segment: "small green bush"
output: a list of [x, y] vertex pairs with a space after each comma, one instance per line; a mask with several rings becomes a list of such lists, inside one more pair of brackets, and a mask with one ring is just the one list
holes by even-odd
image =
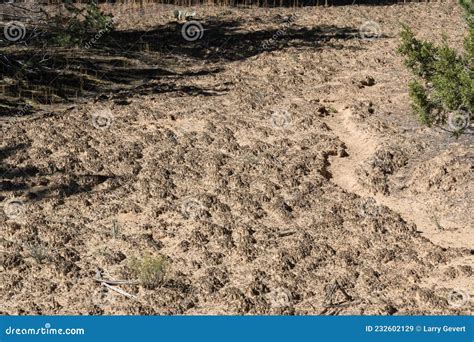
[[114, 24], [112, 15], [103, 13], [94, 1], [81, 9], [73, 4], [65, 4], [66, 13], [62, 13], [55, 15], [52, 19], [53, 24], [52, 26], [53, 42], [62, 46], [83, 45], [90, 41], [98, 34], [102, 34], [110, 31], [114, 29]]
[[160, 285], [164, 280], [166, 272], [168, 265], [168, 263], [164, 257], [160, 256], [155, 257], [151, 256], [147, 256], [142, 258], [133, 258], [130, 262], [130, 268], [134, 274], [139, 280], [142, 285], [148, 288], [154, 288]]
[[474, 109], [474, 73], [473, 69], [474, 53], [474, 6], [472, 0], [460, 0], [461, 4], [466, 11], [466, 20], [468, 24], [468, 35], [465, 41], [465, 53], [461, 56], [453, 49], [448, 46], [447, 39], [439, 46], [434, 45], [433, 43], [417, 39], [409, 27], [404, 26], [401, 35], [401, 43], [398, 50], [405, 58], [405, 63], [417, 77], [409, 83], [409, 93], [413, 110], [421, 122], [428, 125], [439, 124], [450, 122], [455, 134], [459, 134], [467, 128]]

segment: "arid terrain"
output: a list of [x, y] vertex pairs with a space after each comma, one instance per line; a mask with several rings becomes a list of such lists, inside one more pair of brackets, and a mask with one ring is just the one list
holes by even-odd
[[[451, 45], [461, 49], [466, 28], [459, 5], [450, 2], [379, 6], [272, 8], [197, 7], [194, 19], [203, 26], [202, 37], [193, 41], [183, 39], [182, 25], [173, 18], [174, 6], [149, 6], [144, 12], [137, 8], [105, 7], [116, 15], [117, 31], [109, 33], [117, 42], [116, 49], [86, 49], [57, 53], [74, 55], [69, 60], [101, 67], [81, 81], [86, 93], [75, 101], [41, 105], [37, 111], [2, 111], [0, 215], [0, 314], [160, 314], [268, 314], [327, 315], [472, 314], [474, 293], [473, 136], [469, 131], [458, 138], [440, 128], [422, 126], [411, 113], [407, 85], [411, 76], [397, 50], [402, 22], [412, 27], [417, 36], [440, 43], [446, 34]], [[129, 261], [149, 256], [162, 256], [167, 259], [164, 280], [152, 288], [136, 282]], [[95, 279], [96, 275], [110, 279], [130, 281], [117, 286], [132, 298], [110, 290]], [[360, 27], [377, 24], [378, 34], [365, 37]], [[4, 49], [20, 54], [29, 46], [15, 44]]]

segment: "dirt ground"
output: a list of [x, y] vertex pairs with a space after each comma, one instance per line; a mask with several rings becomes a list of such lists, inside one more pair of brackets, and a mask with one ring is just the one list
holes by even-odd
[[[124, 36], [141, 29], [138, 52], [126, 46], [105, 69], [114, 71], [103, 77], [104, 90], [72, 103], [46, 106], [38, 114], [2, 116], [1, 177], [0, 280], [0, 314], [313, 314], [317, 315], [472, 314], [474, 293], [473, 134], [465, 134], [457, 139], [441, 129], [422, 127], [410, 113], [407, 84], [411, 76], [396, 51], [402, 22], [410, 25], [418, 36], [440, 42], [445, 33], [451, 44], [461, 49], [465, 26], [459, 6], [450, 2], [384, 6], [360, 6], [283, 9], [196, 8], [196, 18], [205, 30], [198, 41], [182, 40], [182, 23], [174, 22], [172, 6], [149, 7], [144, 11], [110, 7], [117, 15], [118, 33]], [[93, 279], [99, 273], [108, 279], [131, 280], [130, 260], [148, 255], [163, 256], [168, 260], [164, 282], [153, 289], [136, 283], [117, 286], [137, 298], [129, 298], [109, 290]], [[377, 37], [360, 37], [360, 28], [368, 22], [378, 23]], [[75, 53], [84, 59], [98, 53], [92, 49]], [[112, 55], [110, 51], [96, 58], [102, 62]]]

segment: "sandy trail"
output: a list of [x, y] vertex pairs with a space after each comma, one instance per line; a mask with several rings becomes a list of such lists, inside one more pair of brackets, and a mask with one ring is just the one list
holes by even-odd
[[362, 131], [352, 119], [352, 111], [346, 107], [342, 106], [337, 108], [339, 113], [335, 117], [328, 121], [329, 126], [337, 136], [339, 140], [343, 141], [347, 149], [348, 157], [331, 156], [330, 161], [330, 171], [332, 175], [332, 182], [348, 192], [354, 193], [362, 197], [370, 197], [376, 200], [378, 204], [386, 206], [392, 210], [399, 213], [406, 222], [414, 223], [428, 238], [437, 233], [429, 223], [432, 219], [424, 210], [419, 207], [420, 205], [415, 199], [397, 198], [379, 193], [374, 194], [360, 184], [356, 173], [358, 168], [371, 157], [373, 156], [377, 149], [382, 143], [382, 138], [370, 133]]
[[352, 120], [352, 111], [346, 106], [339, 106], [336, 115], [327, 122], [329, 126], [346, 147], [347, 157], [331, 156], [329, 169], [332, 175], [332, 182], [348, 192], [354, 193], [362, 197], [372, 197], [378, 204], [383, 205], [400, 214], [406, 222], [413, 223], [422, 234], [436, 244], [444, 247], [449, 246], [470, 248], [472, 241], [466, 231], [460, 239], [459, 234], [454, 234], [450, 231], [444, 231], [435, 218], [435, 213], [430, 212], [428, 206], [413, 197], [400, 197], [371, 192], [358, 182], [357, 169], [374, 155], [378, 147], [383, 144], [384, 138], [370, 132], [365, 131]]
[[363, 133], [351, 119], [352, 113], [350, 109], [343, 107], [337, 108], [339, 113], [331, 120], [327, 123], [340, 140], [344, 142], [345, 146], [347, 147], [348, 157], [330, 157], [331, 166], [330, 169], [332, 176], [332, 182], [349, 192], [353, 192], [361, 196], [369, 196], [370, 194], [359, 184], [355, 175], [356, 169], [359, 165], [374, 154], [379, 143], [378, 139], [375, 136]]
[[[469, 234], [468, 229], [463, 230], [457, 234], [452, 231], [445, 231], [434, 219], [431, 213], [427, 210], [427, 206], [413, 197], [405, 197], [387, 196], [380, 193], [373, 194], [362, 186], [358, 181], [357, 169], [372, 156], [383, 142], [383, 138], [362, 130], [352, 119], [352, 111], [346, 106], [339, 106], [337, 114], [328, 121], [328, 125], [340, 140], [344, 142], [348, 156], [344, 157], [336, 156], [330, 157], [330, 165], [329, 170], [332, 175], [332, 182], [348, 192], [354, 193], [360, 196], [373, 198], [378, 205], [383, 205], [400, 214], [405, 221], [416, 225], [418, 231], [421, 231], [423, 236], [427, 238], [435, 244], [444, 247], [470, 248], [472, 244], [472, 238]], [[457, 267], [461, 268], [474, 263], [474, 258], [463, 256], [454, 260], [448, 265], [440, 267], [430, 278], [425, 279], [424, 283], [433, 287], [439, 286], [438, 281], [440, 275]], [[471, 287], [469, 277], [456, 277], [443, 283], [457, 289], [466, 289]]]

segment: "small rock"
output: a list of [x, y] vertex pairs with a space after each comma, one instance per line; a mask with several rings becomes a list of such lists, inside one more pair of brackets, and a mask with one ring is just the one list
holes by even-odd
[[376, 83], [374, 78], [370, 76], [366, 76], [366, 78], [360, 82], [363, 86], [367, 86], [369, 87], [375, 85]]

